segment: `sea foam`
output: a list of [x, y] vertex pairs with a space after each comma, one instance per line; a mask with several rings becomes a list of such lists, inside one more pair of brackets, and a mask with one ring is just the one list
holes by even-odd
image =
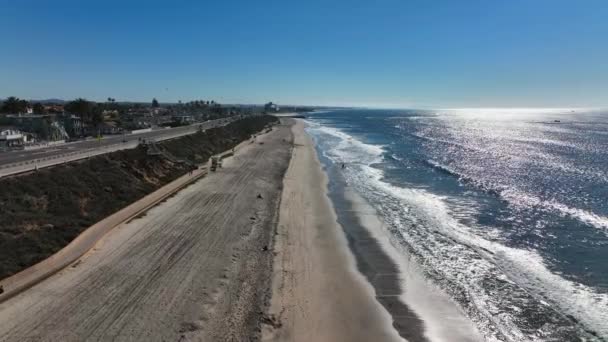
[[[470, 318], [475, 321], [488, 339], [519, 341], [527, 339], [534, 340], [568, 335], [572, 329], [591, 331], [608, 339], [608, 294], [596, 292], [593, 288], [568, 280], [550, 271], [537, 251], [512, 248], [475, 234], [476, 229], [463, 225], [451, 216], [447, 198], [433, 194], [423, 189], [406, 188], [385, 182], [383, 171], [373, 165], [382, 161], [384, 152], [383, 146], [367, 144], [338, 129], [312, 123], [309, 130], [319, 141], [324, 155], [336, 163], [349, 162], [349, 167], [343, 171], [345, 176], [354, 189], [370, 202], [382, 216], [387, 230], [401, 241], [423, 267], [428, 277], [436, 282], [459, 303]], [[591, 215], [555, 203], [547, 205], [592, 224], [605, 228], [605, 218]], [[528, 324], [525, 320], [537, 316], [547, 320], [542, 326]]]

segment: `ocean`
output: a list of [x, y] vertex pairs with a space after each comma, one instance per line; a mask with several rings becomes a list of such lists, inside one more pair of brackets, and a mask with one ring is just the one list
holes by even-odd
[[[406, 253], [429, 287], [438, 288], [487, 341], [608, 341], [608, 112], [597, 111], [545, 109], [373, 110], [356, 109], [319, 112], [308, 115], [308, 132], [314, 140], [319, 157], [325, 169], [337, 170], [346, 184], [372, 207], [395, 250]], [[328, 171], [330, 185], [338, 180]]]

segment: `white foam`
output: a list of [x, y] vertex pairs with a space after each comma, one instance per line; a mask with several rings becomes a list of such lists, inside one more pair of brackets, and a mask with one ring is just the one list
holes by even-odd
[[346, 196], [354, 204], [354, 208], [362, 224], [382, 247], [382, 248], [397, 265], [402, 280], [401, 285], [403, 292], [400, 297], [401, 301], [410, 307], [424, 322], [425, 335], [431, 342], [463, 342], [482, 341], [481, 336], [470, 320], [466, 318], [455, 303], [442, 291], [423, 277], [419, 267], [405, 249], [401, 248], [395, 243], [391, 243], [391, 237], [386, 230], [382, 229], [383, 224], [373, 208], [363, 198], [353, 191], [346, 190]]
[[608, 217], [603, 216], [578, 208], [573, 208], [553, 200], [546, 201], [534, 196], [511, 189], [508, 189], [501, 191], [500, 195], [510, 203], [517, 206], [526, 207], [540, 207], [550, 211], [554, 211], [564, 216], [568, 215], [578, 220], [603, 231], [606, 234], [608, 234]]
[[[398, 187], [383, 181], [383, 172], [368, 165], [379, 162], [384, 151], [381, 146], [366, 144], [337, 129], [318, 125], [309, 127], [313, 134], [327, 134], [339, 139], [326, 154], [335, 162], [348, 159], [357, 162], [357, 167], [348, 168], [344, 171], [348, 182], [382, 214], [393, 234], [398, 234], [419, 257], [420, 264], [430, 272], [439, 272], [440, 276], [460, 285], [475, 311], [470, 307], [463, 307], [471, 319], [478, 323], [481, 331], [488, 339], [505, 338], [513, 342], [532, 337], [521, 331], [513, 317], [504, 311], [508, 304], [515, 313], [522, 309], [505, 302], [511, 298], [503, 298], [504, 293], [494, 293], [484, 287], [483, 278], [505, 279], [505, 284], [510, 284], [524, 295], [531, 295], [541, 303], [547, 303], [561, 312], [572, 316], [588, 328], [608, 339], [608, 294], [600, 293], [589, 287], [566, 279], [548, 269], [542, 257], [535, 251], [512, 248], [491, 240], [485, 239], [476, 234], [477, 229], [462, 225], [450, 215], [448, 200], [424, 190]], [[608, 228], [608, 219], [597, 215], [548, 201], [547, 205], [598, 227]]]
[[[383, 249], [397, 265], [403, 280], [401, 285], [404, 291], [400, 298], [407, 305], [423, 320], [425, 328], [425, 335], [431, 342], [462, 342], [481, 341], [481, 336], [472, 323], [460, 310], [457, 304], [452, 301], [442, 290], [427, 281], [419, 270], [417, 265], [410, 258], [406, 250], [400, 248], [400, 252], [397, 251], [398, 245], [391, 244], [388, 232], [381, 229], [382, 223], [378, 222], [379, 217], [373, 214], [374, 209], [368, 210], [369, 204], [355, 192], [347, 191], [347, 195], [355, 205], [354, 209], [358, 214], [362, 223], [381, 245]], [[341, 162], [345, 160], [351, 160], [360, 167], [368, 165], [362, 161], [370, 163], [379, 162], [385, 151], [381, 146], [366, 144], [339, 130], [329, 127], [312, 124], [307, 129], [314, 137], [320, 134], [324, 134], [341, 139], [333, 144], [331, 150], [321, 150], [325, 156], [334, 162]]]
[[[598, 293], [586, 286], [565, 279], [549, 271], [545, 265], [541, 256], [534, 252], [507, 247], [498, 243], [483, 239], [471, 233], [471, 229], [460, 224], [450, 217], [444, 200], [440, 197], [419, 189], [407, 189], [394, 186], [382, 181], [382, 173], [379, 169], [365, 168], [367, 178], [374, 182], [374, 186], [381, 190], [398, 198], [405, 204], [423, 212], [431, 230], [436, 229], [442, 234], [448, 236], [462, 245], [472, 248], [480, 255], [500, 268], [511, 280], [542, 298], [559, 306], [561, 310], [575, 317], [586, 325], [604, 336], [608, 337], [608, 295]], [[471, 264], [467, 271], [474, 271], [478, 267]], [[481, 305], [487, 304], [483, 300]], [[509, 323], [509, 330], [513, 328]], [[474, 274], [479, 272], [470, 272]]]
[[[516, 207], [527, 208], [535, 207], [558, 213], [562, 216], [569, 216], [579, 221], [595, 228], [603, 231], [603, 233], [608, 235], [608, 217], [602, 216], [586, 210], [578, 208], [574, 208], [554, 200], [543, 200], [537, 197], [514, 188], [510, 188], [496, 184], [476, 184], [480, 186], [497, 191], [502, 199], [506, 200], [509, 204]], [[426, 162], [434, 167], [454, 175], [462, 179], [466, 177], [455, 169], [430, 159]], [[568, 168], [567, 171], [571, 172], [576, 171], [576, 173], [584, 174], [584, 172], [577, 169], [572, 169]], [[566, 171], [565, 165], [555, 163], [558, 165]], [[603, 173], [596, 178], [606, 178]]]
[[366, 144], [339, 130], [331, 127], [320, 125], [312, 121], [308, 121], [309, 125], [307, 130], [315, 135], [322, 134], [326, 134], [339, 139], [339, 143], [335, 146], [328, 153], [326, 156], [336, 163], [347, 163], [351, 164], [355, 163], [360, 164], [371, 164], [380, 162], [385, 151], [383, 146], [377, 145]]

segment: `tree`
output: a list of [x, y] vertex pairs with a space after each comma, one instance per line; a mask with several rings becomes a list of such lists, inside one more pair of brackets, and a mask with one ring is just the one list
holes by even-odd
[[65, 110], [70, 113], [80, 117], [83, 122], [90, 125], [97, 126], [101, 122], [102, 118], [100, 120], [101, 114], [101, 108], [94, 103], [88, 101], [82, 98], [75, 99], [77, 100], [72, 101], [65, 105]]
[[2, 112], [11, 114], [12, 113], [25, 113], [29, 104], [26, 100], [22, 100], [16, 97], [12, 96], [5, 100], [1, 109]]
[[43, 119], [41, 120], [35, 120], [32, 125], [32, 130], [37, 134], [40, 139], [45, 140], [49, 140], [50, 137], [51, 139], [51, 128], [47, 120]]
[[35, 103], [33, 107], [33, 110], [34, 114], [45, 114], [46, 112], [45, 108], [44, 107], [41, 103]]
[[96, 128], [100, 125], [99, 124], [103, 123], [103, 114], [102, 109], [98, 106], [96, 106], [92, 108], [90, 115], [91, 124]]
[[158, 108], [159, 106], [159, 104], [156, 98], [153, 98], [152, 103], [152, 107], [154, 108]]
[[76, 128], [74, 123], [71, 117], [67, 117], [66, 119], [65, 117], [63, 124], [65, 129], [67, 133], [70, 137], [75, 137], [77, 132], [76, 133]]
[[70, 102], [65, 105], [65, 110], [72, 114], [74, 114], [82, 118], [83, 120], [88, 118], [90, 115], [92, 106], [91, 102], [87, 101], [87, 99], [79, 98], [75, 100]]

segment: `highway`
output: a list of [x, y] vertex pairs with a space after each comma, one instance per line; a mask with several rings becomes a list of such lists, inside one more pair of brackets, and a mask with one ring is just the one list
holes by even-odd
[[113, 152], [118, 150], [134, 148], [138, 145], [141, 139], [157, 141], [161, 141], [195, 133], [201, 128], [208, 129], [224, 125], [235, 120], [236, 116], [231, 118], [212, 120], [181, 127], [169, 128], [158, 128], [148, 132], [132, 134], [104, 136], [100, 139], [91, 139], [61, 144], [33, 150], [20, 150], [4, 152], [0, 152], [0, 177], [1, 177], [50, 166], [81, 159], [96, 155]]

